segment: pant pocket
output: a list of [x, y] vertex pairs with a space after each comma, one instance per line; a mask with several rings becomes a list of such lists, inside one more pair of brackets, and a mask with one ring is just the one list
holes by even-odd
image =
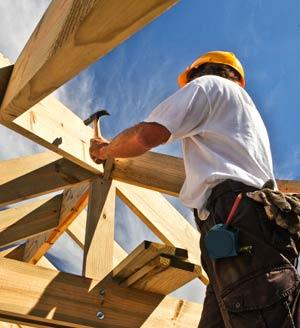
[[[273, 307], [282, 309], [282, 315], [277, 312], [278, 318], [282, 318], [283, 321], [286, 316], [286, 310], [284, 307], [284, 302], [288, 297], [299, 286], [299, 277], [295, 269], [292, 267], [284, 267], [276, 268], [271, 271], [261, 274], [253, 275], [248, 279], [236, 284], [231, 290], [227, 288], [227, 292], [225, 295], [221, 295], [223, 302], [223, 306], [228, 313], [231, 320], [232, 327], [243, 327], [247, 328], [254, 327], [272, 327], [274, 326], [269, 326], [267, 315], [268, 311]], [[276, 326], [277, 323], [273, 323], [275, 328], [283, 326]]]

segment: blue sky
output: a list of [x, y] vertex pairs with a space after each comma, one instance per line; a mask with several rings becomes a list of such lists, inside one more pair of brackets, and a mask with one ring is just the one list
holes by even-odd
[[[300, 179], [300, 148], [297, 135], [298, 131], [300, 96], [298, 89], [300, 68], [299, 38], [300, 30], [300, 0], [277, 1], [265, 0], [217, 0], [213, 1], [183, 0], [182, 1], [79, 75], [56, 92], [56, 96], [83, 119], [101, 107], [106, 108], [112, 115], [103, 119], [102, 132], [109, 139], [123, 129], [144, 119], [158, 103], [177, 90], [176, 76], [200, 54], [212, 50], [226, 50], [235, 52], [244, 66], [246, 77], [246, 88], [254, 100], [264, 120], [269, 132], [274, 161], [275, 173], [276, 177], [286, 179]], [[48, 0], [0, 0], [0, 51], [15, 60], [49, 2]], [[144, 227], [130, 211], [118, 202], [116, 237], [125, 249], [130, 250], [144, 239], [154, 238], [152, 234]], [[0, 150], [0, 158], [4, 159], [34, 153], [40, 149], [5, 128], [0, 128], [0, 139], [5, 141]], [[78, 251], [66, 237], [51, 252], [52, 259], [64, 270], [78, 272], [80, 255]], [[203, 297], [203, 288], [193, 286], [181, 294], [190, 299], [202, 301]], [[179, 143], [158, 147], [157, 151], [179, 156], [181, 155]], [[61, 249], [66, 247], [75, 254], [76, 262], [67, 262], [67, 257], [61, 258]], [[191, 221], [191, 214], [175, 200], [169, 198], [176, 207]]]

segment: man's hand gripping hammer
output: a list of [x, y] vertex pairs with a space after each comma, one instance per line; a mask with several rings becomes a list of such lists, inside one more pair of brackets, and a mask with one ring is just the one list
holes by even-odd
[[[104, 144], [106, 140], [102, 137], [100, 126], [100, 119], [102, 116], [111, 115], [105, 110], [100, 110], [98, 111], [85, 120], [84, 119], [84, 124], [87, 125], [93, 123], [94, 134], [94, 138], [103, 140], [103, 142]], [[92, 159], [98, 164], [104, 163], [103, 162], [102, 160], [98, 160]], [[98, 123], [99, 121], [99, 125]]]

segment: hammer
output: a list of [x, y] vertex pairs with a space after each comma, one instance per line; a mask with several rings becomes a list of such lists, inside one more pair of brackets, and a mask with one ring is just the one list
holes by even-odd
[[84, 124], [87, 125], [88, 125], [91, 123], [93, 123], [94, 134], [94, 138], [98, 138], [100, 134], [101, 137], [101, 135], [100, 124], [98, 128], [98, 122], [101, 116], [111, 115], [105, 110], [98, 110], [97, 112], [91, 115], [90, 116], [90, 117], [85, 120], [84, 119]]

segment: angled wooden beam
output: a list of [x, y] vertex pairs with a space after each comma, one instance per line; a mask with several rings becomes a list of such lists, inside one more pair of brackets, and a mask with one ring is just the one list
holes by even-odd
[[84, 182], [80, 184], [73, 187], [67, 188], [63, 193], [60, 210], [58, 224], [56, 228], [49, 232], [40, 235], [27, 241], [23, 258], [25, 262], [36, 264], [42, 256], [46, 253], [53, 244], [76, 218], [80, 213], [86, 206], [88, 201], [89, 182]]
[[[82, 182], [90, 180], [96, 176], [88, 171], [65, 159], [57, 159], [57, 155], [49, 154], [41, 154], [10, 160], [0, 162], [0, 170], [1, 174], [0, 183], [0, 206], [2, 206], [38, 196], [65, 188]], [[15, 172], [13, 169], [17, 167]]]
[[[167, 328], [169, 319], [161, 315], [170, 310], [164, 306], [170, 306], [174, 315], [174, 319], [172, 323], [175, 327], [186, 328], [185, 324], [176, 325], [178, 319], [185, 314], [193, 323], [190, 327], [197, 327], [201, 309], [201, 305], [189, 308], [188, 306], [184, 309], [183, 305], [189, 302], [179, 302], [171, 298], [160, 306], [163, 296], [134, 289], [120, 286], [109, 277], [99, 282], [90, 279], [69, 274], [61, 273], [13, 260], [0, 258], [0, 286], [1, 290], [0, 299], [0, 318], [5, 321], [9, 321], [29, 325], [36, 325], [40, 327], [74, 327], [137, 328], [146, 323], [148, 318], [153, 321], [160, 319], [160, 325]], [[104, 313], [104, 319], [99, 321], [96, 315], [100, 311]], [[181, 303], [180, 310], [176, 318], [176, 307]], [[100, 290], [105, 290], [105, 295], [100, 297]], [[196, 314], [190, 311], [197, 308]], [[96, 285], [91, 290], [91, 284]]]
[[[86, 223], [87, 217], [87, 213], [83, 210], [78, 216], [74, 222], [70, 225], [66, 231], [71, 238], [75, 241], [78, 246], [82, 249], [84, 248], [85, 236]], [[115, 241], [114, 240], [113, 247], [113, 267], [114, 267], [119, 264], [122, 260], [126, 258], [127, 254], [119, 244]]]
[[66, 1], [54, 0], [46, 11], [16, 62], [3, 102], [0, 114], [7, 121], [11, 121], [20, 115], [99, 58], [103, 56], [177, 2], [176, 0], [150, 0], [100, 1], [70, 0]]
[[84, 248], [83, 273], [84, 276], [95, 279], [101, 279], [107, 275], [113, 268], [113, 251], [115, 208], [115, 187], [112, 183], [112, 181], [98, 178], [91, 183], [87, 216], [87, 221]]
[[35, 236], [39, 234], [47, 232], [57, 227], [59, 222], [59, 217], [62, 199], [62, 195], [57, 195], [50, 199], [45, 199], [29, 203], [15, 208], [11, 208], [0, 212], [0, 248]]
[[[93, 172], [98, 174], [102, 172], [102, 166], [96, 164], [90, 159], [89, 152], [89, 142], [93, 135], [93, 129], [85, 125], [80, 118], [52, 96], [48, 96], [27, 111], [11, 122], [6, 122], [0, 119], [0, 122], [7, 127], [19, 133], [25, 137], [49, 149], [79, 165]], [[0, 53], [0, 100], [3, 95], [5, 85], [8, 83], [9, 73], [11, 69], [10, 61]]]

